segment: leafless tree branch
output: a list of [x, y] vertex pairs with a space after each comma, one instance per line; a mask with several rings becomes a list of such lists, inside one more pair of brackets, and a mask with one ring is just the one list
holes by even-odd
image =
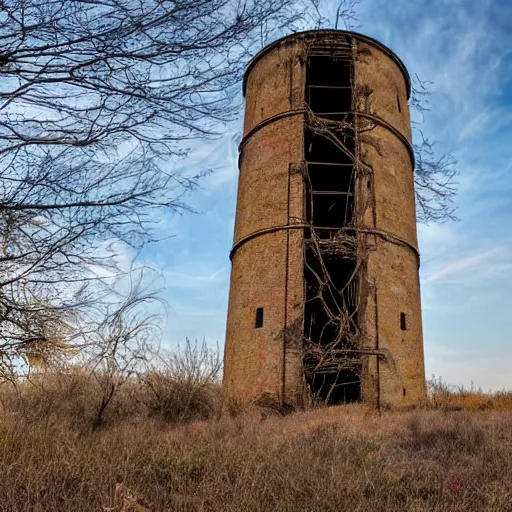
[[257, 47], [261, 31], [268, 32], [285, 27], [292, 29], [304, 16], [293, 0], [72, 0], [5, 0], [0, 7], [0, 359], [7, 369], [29, 359], [74, 340], [77, 324], [103, 301], [107, 305], [111, 279], [122, 271], [115, 266], [115, 257], [121, 247], [137, 250], [156, 239], [155, 226], [166, 214], [187, 210], [186, 196], [208, 170], [177, 171], [176, 161], [187, 154], [187, 141], [219, 134], [223, 124], [236, 116], [239, 106], [233, 94], [249, 57]]

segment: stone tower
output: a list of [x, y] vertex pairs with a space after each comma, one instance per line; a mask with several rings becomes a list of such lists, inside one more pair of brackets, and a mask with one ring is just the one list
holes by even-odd
[[293, 34], [266, 46], [248, 65], [243, 83], [246, 100], [244, 136], [240, 146], [240, 172], [235, 227], [224, 368], [224, 390], [245, 402], [269, 395], [284, 403], [300, 403], [311, 394], [327, 404], [362, 400], [383, 408], [418, 404], [425, 396], [425, 384], [413, 171], [414, 167], [409, 108], [410, 78], [402, 61], [379, 41], [348, 31], [321, 30]]

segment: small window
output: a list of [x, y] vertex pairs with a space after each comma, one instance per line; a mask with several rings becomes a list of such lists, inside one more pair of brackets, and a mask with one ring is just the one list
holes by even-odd
[[407, 317], [405, 313], [401, 311], [400, 316], [400, 326], [402, 331], [406, 331], [407, 329]]
[[255, 324], [255, 328], [261, 328], [263, 327], [264, 309], [260, 307], [261, 308], [257, 308], [256, 313]]
[[406, 395], [406, 388], [403, 388], [403, 396], [405, 399]]

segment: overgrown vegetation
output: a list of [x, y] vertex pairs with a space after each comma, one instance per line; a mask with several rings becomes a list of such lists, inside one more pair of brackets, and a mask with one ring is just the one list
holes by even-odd
[[188, 340], [186, 344], [172, 352], [161, 352], [130, 373], [113, 365], [99, 365], [71, 366], [53, 369], [32, 374], [28, 377], [0, 386], [1, 414], [16, 418], [28, 426], [38, 426], [76, 429], [83, 433], [127, 423], [139, 422], [154, 419], [169, 425], [218, 417], [229, 404], [223, 398], [219, 383], [221, 363], [218, 351], [209, 349], [205, 343], [194, 343]]
[[277, 412], [249, 406], [243, 408], [225, 400], [218, 385], [218, 363], [214, 354], [197, 345], [191, 345], [148, 372], [123, 383], [107, 408], [100, 428], [94, 428], [103, 390], [102, 380], [83, 369], [35, 376], [15, 387], [10, 383], [0, 388], [1, 405], [0, 426], [0, 502], [2, 511], [101, 511], [105, 510], [268, 511], [413, 511], [511, 511], [512, 482], [508, 476], [512, 470], [512, 393], [485, 394], [479, 391], [455, 390], [435, 379], [431, 383], [431, 394], [426, 408], [411, 411], [379, 413], [360, 404], [293, 412], [284, 416]]
[[461, 410], [472, 411], [482, 411], [486, 410], [499, 411], [508, 411], [512, 410], [512, 392], [508, 391], [486, 392], [479, 388], [472, 387], [468, 389], [461, 386], [457, 386], [449, 385], [440, 378], [433, 377], [428, 383], [429, 391], [429, 397], [428, 404], [430, 408], [441, 409], [447, 411], [457, 411]]

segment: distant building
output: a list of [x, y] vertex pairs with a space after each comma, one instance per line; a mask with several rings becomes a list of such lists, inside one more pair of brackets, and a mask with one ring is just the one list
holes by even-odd
[[249, 63], [243, 84], [246, 101], [244, 135], [240, 148], [240, 168], [225, 353], [224, 386], [228, 393], [246, 402], [270, 395], [282, 403], [298, 404], [313, 395], [329, 404], [362, 400], [384, 407], [415, 405], [425, 397], [425, 383], [413, 171], [414, 167], [408, 99], [411, 87], [408, 71], [398, 57], [381, 43], [362, 35], [345, 31], [321, 30], [294, 34], [268, 45]]

